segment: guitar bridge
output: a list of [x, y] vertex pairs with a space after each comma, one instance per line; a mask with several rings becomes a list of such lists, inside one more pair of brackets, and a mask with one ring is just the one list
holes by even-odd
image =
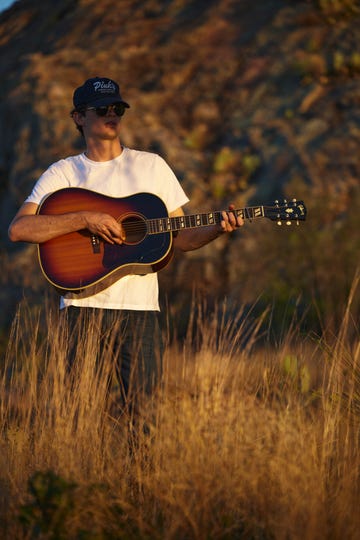
[[91, 238], [91, 243], [94, 255], [100, 253], [100, 242], [99, 237], [93, 234], [90, 238]]

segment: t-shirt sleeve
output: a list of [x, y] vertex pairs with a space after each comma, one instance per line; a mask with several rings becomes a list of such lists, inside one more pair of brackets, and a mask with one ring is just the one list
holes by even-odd
[[35, 184], [30, 195], [26, 198], [25, 202], [29, 202], [37, 204], [40, 204], [44, 198], [51, 193], [60, 189], [64, 187], [68, 187], [68, 183], [56, 163], [48, 168], [39, 178]]
[[156, 177], [159, 185], [158, 188], [159, 195], [165, 203], [169, 213], [170, 213], [187, 203], [189, 199], [185, 193], [181, 185], [171, 168], [161, 156], [157, 156], [156, 169]]

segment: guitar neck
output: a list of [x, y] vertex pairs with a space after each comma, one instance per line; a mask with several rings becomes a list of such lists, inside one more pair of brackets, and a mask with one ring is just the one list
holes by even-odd
[[[171, 217], [152, 219], [146, 220], [148, 232], [148, 234], [159, 234], [165, 232], [179, 231], [183, 229], [203, 227], [219, 224], [222, 218], [222, 211], [216, 211], [214, 212], [193, 214], [176, 217]], [[253, 207], [245, 207], [247, 208], [233, 210], [233, 213], [238, 217], [250, 220], [261, 217], [264, 217], [264, 206], [255, 206]]]

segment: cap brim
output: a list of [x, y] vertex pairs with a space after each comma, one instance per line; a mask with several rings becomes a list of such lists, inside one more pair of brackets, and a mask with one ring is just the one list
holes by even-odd
[[126, 102], [121, 99], [112, 97], [111, 96], [107, 96], [100, 99], [95, 100], [88, 103], [86, 104], [89, 106], [99, 107], [113, 104], [118, 103], [122, 103], [126, 108], [130, 108], [130, 105]]

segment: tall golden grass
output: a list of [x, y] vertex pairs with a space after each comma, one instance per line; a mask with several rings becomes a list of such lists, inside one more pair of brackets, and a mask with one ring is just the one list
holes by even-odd
[[228, 320], [222, 307], [192, 323], [188, 336], [182, 344], [175, 341], [166, 345], [163, 383], [151, 397], [144, 397], [135, 423], [128, 413], [117, 414], [106, 388], [112, 360], [100, 369], [96, 361], [99, 345], [92, 321], [77, 343], [77, 368], [71, 379], [66, 369], [69, 339], [54, 309], [45, 309], [45, 316], [22, 306], [15, 318], [1, 375], [0, 402], [1, 426], [0, 451], [0, 534], [2, 538], [137, 539], [354, 539], [360, 537], [359, 444], [360, 412], [360, 349], [359, 330], [351, 316], [351, 305], [360, 285], [357, 278], [344, 312], [343, 323], [336, 336], [303, 336], [295, 324], [275, 346], [258, 339], [262, 321]]

